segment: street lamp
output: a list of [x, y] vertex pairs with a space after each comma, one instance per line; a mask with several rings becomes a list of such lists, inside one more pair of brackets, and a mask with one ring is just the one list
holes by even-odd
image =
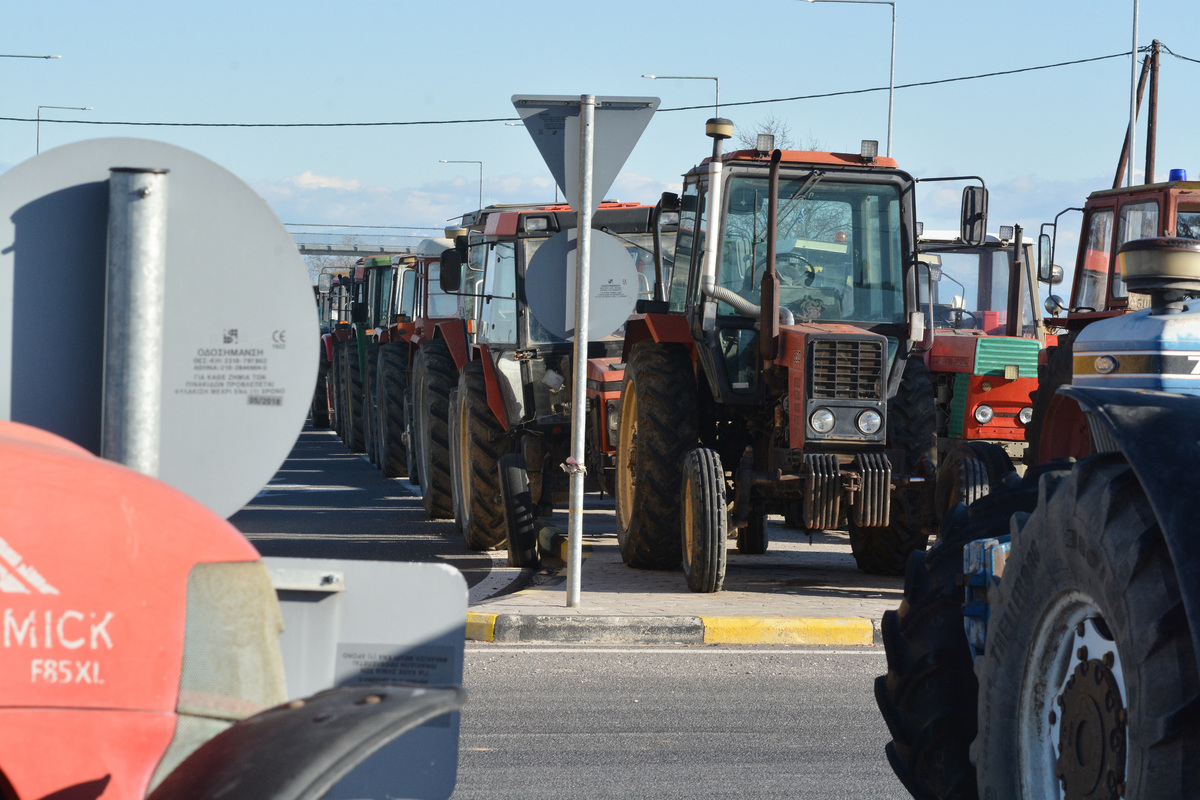
[[48, 59], [60, 59], [62, 55], [30, 55], [8, 54], [0, 54], [0, 57], [25, 58]]
[[71, 110], [93, 110], [93, 107], [70, 107], [51, 105], [39, 105], [37, 108], [37, 147], [36, 152], [40, 154], [40, 133], [41, 111], [44, 108]]
[[662, 76], [651, 74], [643, 74], [641, 78], [652, 79], [683, 80], [713, 80], [715, 83], [714, 117], [720, 117], [719, 106], [719, 78], [708, 76]]
[[483, 206], [482, 200], [483, 178], [483, 161], [465, 160], [439, 160], [440, 163], [445, 163], [460, 164], [464, 163], [477, 164], [479, 167], [479, 209], [482, 210]]
[[887, 141], [887, 156], [890, 157], [892, 153], [891, 146], [893, 115], [894, 83], [895, 47], [896, 35], [896, 3], [892, 0], [803, 0], [808, 3], [819, 2], [891, 5], [892, 27], [891, 50], [891, 62], [889, 82], [889, 103]]

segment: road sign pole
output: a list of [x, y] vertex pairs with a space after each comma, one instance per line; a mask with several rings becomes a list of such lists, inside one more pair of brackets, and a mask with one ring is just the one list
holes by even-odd
[[596, 99], [594, 95], [582, 95], [580, 109], [580, 139], [577, 253], [576, 304], [574, 331], [574, 372], [572, 414], [572, 459], [574, 463], [571, 473], [568, 526], [568, 572], [567, 607], [578, 607], [580, 602], [582, 553], [582, 516], [584, 496], [585, 470], [586, 390], [589, 314], [591, 238], [593, 207], [592, 193], [595, 113]]
[[165, 278], [167, 230], [167, 169], [114, 168], [109, 175], [109, 199], [101, 456], [155, 477], [159, 470], [163, 357]]

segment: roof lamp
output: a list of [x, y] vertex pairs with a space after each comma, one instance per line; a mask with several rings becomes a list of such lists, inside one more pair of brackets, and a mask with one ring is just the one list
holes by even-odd
[[862, 140], [860, 148], [860, 156], [865, 159], [875, 159], [878, 155], [878, 140]]

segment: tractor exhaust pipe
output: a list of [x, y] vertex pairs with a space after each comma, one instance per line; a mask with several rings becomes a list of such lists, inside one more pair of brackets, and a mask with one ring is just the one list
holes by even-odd
[[779, 330], [779, 283], [776, 267], [778, 219], [777, 220], [781, 150], [775, 149], [771, 155], [768, 189], [768, 207], [766, 264], [760, 287], [760, 309], [759, 313], [760, 331], [760, 353], [764, 367], [776, 358]]

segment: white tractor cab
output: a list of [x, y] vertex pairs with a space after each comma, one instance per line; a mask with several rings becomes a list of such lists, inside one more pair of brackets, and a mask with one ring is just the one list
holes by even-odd
[[[1044, 344], [1045, 335], [1033, 272], [1036, 264], [1035, 241], [1018, 237], [1020, 226], [1000, 226], [998, 233], [988, 233], [983, 243], [976, 246], [965, 244], [957, 231], [926, 231], [918, 224], [918, 259], [929, 266], [933, 284], [933, 297], [929, 299], [924, 273], [922, 273], [922, 302], [931, 302], [933, 327], [978, 330], [990, 335], [1006, 335], [1037, 339]], [[1010, 310], [1017, 308], [1014, 325], [1009, 326]]]

